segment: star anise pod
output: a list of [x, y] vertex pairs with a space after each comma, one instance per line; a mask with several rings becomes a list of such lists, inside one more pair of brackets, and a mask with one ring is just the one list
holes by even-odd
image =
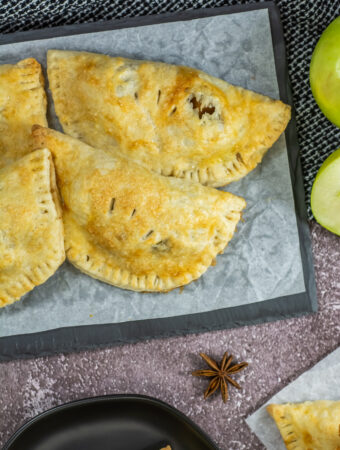
[[231, 378], [230, 374], [231, 375], [241, 371], [249, 364], [244, 362], [231, 366], [233, 356], [228, 354], [226, 351], [219, 367], [216, 361], [211, 358], [204, 353], [200, 353], [200, 355], [205, 362], [209, 365], [211, 369], [193, 371], [192, 374], [194, 376], [200, 376], [211, 377], [209, 385], [204, 394], [204, 398], [208, 398], [210, 396], [219, 388], [221, 389], [222, 398], [225, 403], [228, 399], [228, 383], [239, 389], [241, 388], [239, 384]]

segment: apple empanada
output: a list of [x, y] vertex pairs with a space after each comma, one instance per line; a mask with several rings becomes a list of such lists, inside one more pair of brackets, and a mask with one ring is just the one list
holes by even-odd
[[290, 107], [281, 102], [233, 85], [192, 68], [162, 63], [132, 60], [92, 53], [50, 50], [48, 54], [48, 76], [57, 115], [65, 132], [95, 147], [107, 149], [117, 149], [123, 154], [157, 173], [196, 181], [214, 187], [223, 186], [246, 175], [261, 161], [264, 154], [273, 144], [284, 130], [290, 118]]
[[47, 280], [57, 269], [61, 265], [65, 258], [61, 209], [58, 198], [54, 168], [51, 154], [46, 148], [31, 153], [0, 170], [0, 308], [17, 300], [26, 293]]
[[310, 402], [291, 404], [271, 404], [266, 407], [268, 411], [275, 421], [288, 450], [340, 450], [340, 401], [330, 401], [323, 400]]
[[32, 151], [31, 129], [33, 124], [38, 124], [43, 126], [47, 126], [46, 115], [46, 97], [44, 87], [44, 80], [40, 64], [34, 58], [29, 58], [19, 62], [15, 65], [0, 65], [0, 168], [20, 158], [26, 154]]
[[137, 291], [166, 291], [188, 283], [202, 275], [214, 261], [217, 254], [222, 252], [233, 235], [245, 204], [243, 199], [234, 195], [180, 179], [164, 177], [152, 172], [124, 157], [93, 148], [80, 141], [50, 129], [36, 127], [33, 131], [37, 147], [48, 147], [54, 156], [58, 184], [64, 205], [65, 246], [67, 256], [71, 263], [90, 276], [120, 287]]

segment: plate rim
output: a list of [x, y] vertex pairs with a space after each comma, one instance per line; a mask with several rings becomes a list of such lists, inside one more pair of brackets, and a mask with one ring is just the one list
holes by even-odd
[[190, 418], [178, 409], [164, 401], [150, 396], [139, 394], [109, 394], [105, 395], [87, 397], [80, 399], [74, 400], [54, 406], [36, 415], [23, 424], [16, 430], [14, 432], [6, 442], [2, 450], [11, 450], [11, 447], [20, 436], [29, 428], [43, 418], [51, 416], [60, 411], [71, 409], [79, 405], [89, 405], [96, 402], [121, 401], [138, 401], [142, 403], [147, 403], [157, 407], [161, 407], [170, 413], [178, 417], [181, 421], [186, 423], [205, 439], [212, 449], [219, 450], [219, 449], [210, 436], [198, 425]]

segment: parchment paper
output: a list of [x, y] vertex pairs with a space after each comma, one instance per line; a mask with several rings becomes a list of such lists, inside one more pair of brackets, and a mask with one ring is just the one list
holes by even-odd
[[246, 423], [264, 444], [268, 450], [285, 450], [286, 448], [273, 419], [270, 417], [265, 408], [270, 403], [277, 403], [300, 402], [320, 400], [340, 400], [340, 385], [339, 381], [340, 367], [340, 347], [318, 363], [311, 369], [304, 373], [274, 396], [266, 403], [254, 413], [246, 419]]
[[[36, 288], [21, 301], [2, 309], [0, 313], [0, 336], [29, 333], [67, 326], [91, 324], [112, 323], [182, 315], [247, 304], [298, 293], [305, 291], [285, 139], [283, 135], [265, 157], [262, 164], [244, 179], [229, 186], [225, 189], [244, 197], [248, 204], [244, 216], [244, 222], [239, 224], [238, 230], [224, 254], [218, 257], [216, 266], [209, 269], [203, 277], [187, 286], [182, 291], [178, 289], [167, 294], [144, 294], [121, 290], [87, 277], [66, 262], [44, 285]], [[30, 56], [36, 57], [46, 68], [46, 50], [50, 48], [92, 51], [143, 59], [157, 60], [196, 67], [232, 83], [278, 98], [278, 91], [268, 11], [264, 9], [253, 11], [192, 20], [34, 41], [0, 46], [0, 63], [14, 62]], [[50, 104], [50, 126], [58, 126]]]

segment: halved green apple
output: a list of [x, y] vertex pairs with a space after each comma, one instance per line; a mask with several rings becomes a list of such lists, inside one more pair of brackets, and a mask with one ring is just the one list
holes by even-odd
[[326, 117], [337, 126], [340, 127], [340, 15], [330, 24], [322, 34], [314, 50], [311, 61], [310, 70], [310, 83], [313, 95], [318, 105]]
[[340, 236], [340, 147], [324, 161], [318, 172], [313, 184], [311, 195], [311, 206], [314, 216], [318, 223], [330, 231]]

